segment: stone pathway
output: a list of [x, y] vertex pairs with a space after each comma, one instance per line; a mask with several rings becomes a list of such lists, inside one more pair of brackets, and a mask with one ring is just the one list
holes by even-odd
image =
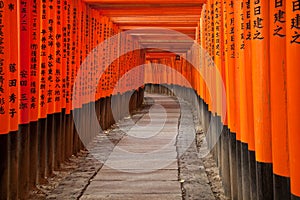
[[180, 182], [178, 180], [178, 170], [176, 146], [176, 140], [178, 129], [178, 122], [180, 115], [180, 109], [179, 105], [174, 99], [167, 97], [151, 96], [154, 102], [148, 113], [141, 117], [137, 123], [130, 130], [126, 131], [126, 135], [121, 139], [110, 155], [97, 175], [93, 178], [91, 182], [80, 199], [136, 199], [169, 199], [171, 200], [182, 199]]
[[62, 181], [59, 184], [46, 199], [111, 199], [115, 200], [140, 199], [174, 200], [178, 199], [204, 199], [209, 200], [214, 199], [202, 162], [197, 156], [197, 151], [195, 143], [195, 132], [191, 107], [185, 102], [178, 102], [175, 98], [159, 95], [147, 94], [145, 101], [145, 107], [130, 118], [127, 118], [117, 124], [105, 134], [100, 134], [88, 148], [90, 152], [82, 162], [78, 168]]

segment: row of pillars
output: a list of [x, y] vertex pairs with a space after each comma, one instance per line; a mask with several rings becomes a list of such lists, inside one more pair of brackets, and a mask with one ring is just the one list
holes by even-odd
[[192, 89], [174, 85], [168, 85], [148, 84], [145, 89], [148, 92], [174, 96], [182, 98], [191, 103], [197, 111], [198, 116], [197, 116], [206, 135], [208, 146], [219, 169], [226, 197], [238, 200], [242, 199], [247, 200], [254, 200], [259, 199], [263, 200], [268, 199], [289, 200], [287, 199], [297, 200], [300, 198], [290, 193], [290, 179], [273, 174], [272, 164], [268, 164], [259, 162], [256, 159], [255, 151], [250, 151], [247, 144], [237, 140], [235, 133], [231, 132], [227, 125], [223, 125], [221, 118], [210, 111], [207, 103], [197, 95], [196, 91]]
[[[67, 115], [64, 109], [62, 112], [49, 115], [44, 119], [24, 125], [20, 125], [18, 131], [4, 135], [0, 135], [0, 155], [1, 159], [0, 168], [0, 199], [26, 199], [30, 190], [34, 189], [37, 185], [47, 182], [47, 178], [52, 177], [54, 171], [60, 170], [61, 164], [68, 161], [71, 156], [76, 154], [85, 148], [78, 133], [73, 119], [77, 117], [76, 110]], [[112, 124], [126, 116], [128, 116], [135, 110], [143, 104], [144, 88], [139, 88], [138, 90], [103, 98], [94, 103], [84, 105], [81, 109], [81, 118], [85, 119], [83, 132], [89, 135], [90, 141], [97, 135], [91, 135], [93, 127], [90, 119], [91, 113], [96, 111], [97, 117], [102, 130], [108, 129]], [[129, 106], [124, 106], [124, 99], [129, 99]], [[113, 115], [112, 109], [117, 109], [117, 115]]]

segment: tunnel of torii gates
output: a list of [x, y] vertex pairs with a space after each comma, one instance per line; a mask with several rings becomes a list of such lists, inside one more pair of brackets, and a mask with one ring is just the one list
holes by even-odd
[[[95, 112], [103, 131], [142, 104], [145, 90], [171, 95], [176, 95], [191, 101], [197, 110], [205, 132], [212, 128], [212, 134], [206, 136], [220, 171], [226, 196], [232, 199], [300, 199], [300, 77], [300, 0], [121, 0], [0, 0], [0, 7], [0, 159], [0, 199], [24, 199], [29, 191], [59, 169], [61, 163], [84, 148], [83, 142], [91, 141], [96, 134], [89, 124], [90, 116]], [[73, 118], [80, 118], [85, 127], [86, 137], [80, 139]], [[112, 116], [112, 107], [118, 107], [118, 116]], [[220, 137], [216, 136], [221, 124]]]

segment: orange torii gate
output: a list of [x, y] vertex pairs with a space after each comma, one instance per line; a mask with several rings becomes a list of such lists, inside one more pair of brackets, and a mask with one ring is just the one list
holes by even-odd
[[[300, 160], [298, 155], [300, 138], [298, 132], [299, 94], [300, 84], [298, 76], [299, 69], [300, 35], [300, 0], [294, 0], [163, 0], [19, 0], [1, 0], [0, 5], [0, 128], [1, 177], [0, 198], [9, 199], [19, 198], [30, 189], [60, 168], [60, 164], [84, 147], [78, 131], [86, 132], [90, 142], [94, 136], [89, 118], [96, 109], [97, 119], [104, 130], [142, 104], [145, 87], [171, 95], [178, 91], [194, 103], [207, 136], [208, 144], [221, 171], [226, 195], [232, 199], [300, 199]], [[84, 117], [84, 130], [77, 130], [73, 120]], [[112, 112], [112, 97], [116, 97], [116, 106], [119, 112], [116, 120]], [[131, 98], [129, 108], [124, 110], [123, 101]], [[180, 74], [187, 82], [177, 78], [176, 73]], [[99, 79], [95, 92], [92, 84]], [[143, 71], [143, 64], [153, 66]], [[170, 86], [168, 92], [161, 85]], [[171, 33], [161, 28], [172, 29]], [[197, 100], [192, 98], [193, 94], [197, 95]], [[102, 77], [94, 77], [99, 72]], [[161, 68], [161, 64], [170, 68]], [[78, 111], [82, 112], [84, 116], [80, 116]], [[80, 72], [81, 78], [76, 80]], [[125, 37], [119, 35], [125, 32]]]

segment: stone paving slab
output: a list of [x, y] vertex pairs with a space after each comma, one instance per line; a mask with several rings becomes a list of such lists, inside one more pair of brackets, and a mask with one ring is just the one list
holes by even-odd
[[117, 161], [107, 161], [107, 162], [103, 167], [102, 169], [116, 169], [124, 171], [133, 170], [141, 171], [146, 172], [151, 171], [155, 171], [158, 169], [173, 169], [178, 170], [178, 167], [177, 160], [172, 159], [174, 160], [164, 160], [153, 162], [155, 161], [147, 161], [132, 163], [128, 163], [128, 161], [119, 162]]
[[84, 193], [83, 197], [86, 196], [90, 195], [113, 194], [181, 194], [181, 188], [179, 183], [178, 185], [178, 181], [147, 181], [144, 180], [140, 181], [92, 181], [85, 192]]
[[136, 173], [136, 170], [132, 170], [131, 174], [129, 169], [129, 172], [121, 172], [117, 170], [109, 169], [105, 169], [103, 170], [102, 170], [95, 176], [93, 180], [96, 181], [143, 181], [141, 180], [148, 181], [156, 181], [160, 180], [167, 181], [177, 181], [178, 179], [178, 170], [174, 169], [175, 170], [160, 170], [149, 173]]
[[100, 194], [96, 195], [90, 194], [92, 195], [86, 195], [81, 198], [83, 200], [124, 200], [165, 200], [182, 200], [182, 198], [181, 194]]

